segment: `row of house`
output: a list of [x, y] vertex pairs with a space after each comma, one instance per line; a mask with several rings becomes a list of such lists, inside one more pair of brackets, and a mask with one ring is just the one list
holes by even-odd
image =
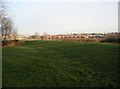
[[46, 34], [39, 37], [40, 38], [35, 38], [32, 36], [20, 35], [12, 36], [12, 35], [6, 38], [9, 40], [15, 40], [13, 39], [18, 40], [42, 40], [40, 39], [48, 40], [61, 39], [73, 39], [86, 38], [103, 38], [105, 35], [110, 34], [117, 34], [117, 32], [112, 32], [110, 33], [88, 33], [74, 34], [76, 33], [72, 34], [62, 34], [54, 35], [50, 35]]
[[75, 34], [76, 33], [72, 34], [66, 34], [52, 35], [47, 35], [47, 39], [70, 39], [83, 38], [102, 38], [107, 35], [112, 35], [119, 34], [119, 32], [111, 32], [107, 33], [87, 33]]
[[48, 34], [47, 39], [68, 39], [81, 38], [103, 38], [104, 36], [104, 34], [62, 34], [60, 35], [49, 35]]

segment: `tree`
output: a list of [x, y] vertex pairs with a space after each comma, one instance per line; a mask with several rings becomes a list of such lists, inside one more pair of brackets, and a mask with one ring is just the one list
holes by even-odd
[[34, 39], [41, 39], [40, 35], [37, 31], [34, 35]]
[[0, 32], [3, 40], [10, 39], [12, 37], [14, 37], [17, 32], [13, 25], [13, 19], [12, 21], [11, 17], [8, 16], [7, 11], [5, 8], [4, 4], [3, 6], [4, 3], [0, 0]]
[[48, 39], [48, 35], [46, 31], [43, 35], [43, 39], [46, 40]]

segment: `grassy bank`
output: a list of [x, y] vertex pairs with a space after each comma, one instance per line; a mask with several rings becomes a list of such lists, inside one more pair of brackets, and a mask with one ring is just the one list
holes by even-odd
[[35, 41], [31, 42], [27, 42], [18, 46], [10, 47], [3, 48], [3, 87], [40, 87], [45, 86], [49, 87], [60, 86], [66, 86], [70, 87], [72, 86], [89, 87], [103, 87], [101, 86], [107, 87], [114, 86], [112, 87], [118, 86], [118, 57], [118, 44], [104, 43], [91, 43], [79, 42], [73, 41], [75, 42], [69, 41]]

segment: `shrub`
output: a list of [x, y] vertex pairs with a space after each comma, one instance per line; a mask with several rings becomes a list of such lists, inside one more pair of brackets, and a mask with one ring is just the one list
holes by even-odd
[[117, 43], [120, 43], [120, 33], [116, 34], [110, 34], [105, 36], [101, 41], [102, 42]]
[[4, 40], [3, 42], [2, 40], [2, 45], [3, 47], [10, 46], [19, 45], [17, 44], [23, 43], [23, 41], [15, 40]]

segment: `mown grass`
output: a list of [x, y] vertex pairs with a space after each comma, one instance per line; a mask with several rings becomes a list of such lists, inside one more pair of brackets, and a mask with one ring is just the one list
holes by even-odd
[[18, 46], [10, 47], [3, 48], [3, 55], [2, 59], [3, 63], [3, 87], [57, 87], [78, 87], [112, 87], [110, 86], [115, 87], [119, 86], [119, 73], [118, 68], [119, 64], [118, 59], [118, 53], [119, 49], [118, 48], [119, 44], [103, 43], [89, 43], [73, 41], [34, 41], [32, 42], [27, 42]]

